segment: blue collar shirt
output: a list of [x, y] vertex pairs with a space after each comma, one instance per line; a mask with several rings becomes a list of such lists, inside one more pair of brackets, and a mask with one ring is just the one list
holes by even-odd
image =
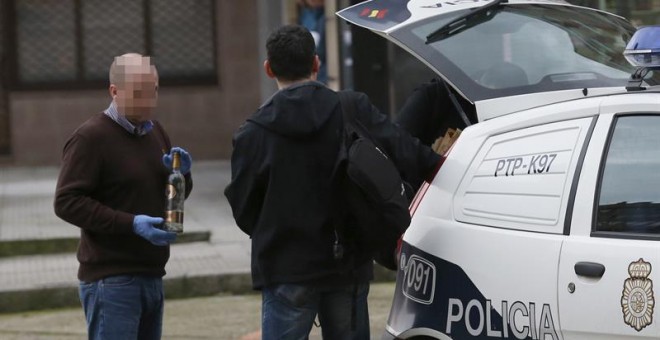
[[153, 127], [153, 122], [149, 120], [144, 122], [137, 126], [133, 125], [131, 122], [118, 112], [117, 106], [114, 100], [113, 100], [108, 108], [103, 112], [130, 133], [139, 136], [145, 135], [151, 131]]

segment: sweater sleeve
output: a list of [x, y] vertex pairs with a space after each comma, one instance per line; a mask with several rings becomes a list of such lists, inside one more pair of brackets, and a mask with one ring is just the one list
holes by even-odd
[[134, 215], [124, 212], [115, 210], [102, 204], [93, 198], [93, 194], [97, 187], [101, 172], [102, 156], [94, 146], [95, 143], [76, 133], [67, 142], [64, 148], [61, 167], [56, 190], [54, 204], [55, 214], [62, 219], [76, 226], [86, 230], [101, 233], [132, 233], [132, 226]]
[[357, 118], [365, 127], [377, 143], [384, 148], [386, 152], [391, 158], [400, 172], [403, 179], [411, 185], [416, 191], [424, 180], [430, 179], [437, 167], [442, 157], [436, 153], [428, 146], [423, 144], [416, 138], [412, 136], [406, 131], [390, 121], [387, 116], [383, 114], [374, 106], [371, 103], [366, 95], [362, 93], [357, 93], [356, 98], [358, 111]]

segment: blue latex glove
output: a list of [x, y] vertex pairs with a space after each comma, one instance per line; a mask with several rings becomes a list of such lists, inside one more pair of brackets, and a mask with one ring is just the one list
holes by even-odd
[[151, 243], [158, 246], [166, 246], [177, 238], [177, 234], [173, 232], [168, 232], [160, 229], [155, 226], [163, 223], [163, 218], [144, 215], [135, 215], [133, 222], [133, 231], [138, 235], [149, 241]]
[[190, 171], [192, 164], [192, 159], [190, 155], [187, 151], [182, 148], [178, 147], [173, 147], [168, 154], [163, 154], [163, 163], [171, 172], [172, 166], [173, 152], [177, 150], [180, 154], [180, 161], [181, 159], [180, 169], [181, 173], [185, 175]]

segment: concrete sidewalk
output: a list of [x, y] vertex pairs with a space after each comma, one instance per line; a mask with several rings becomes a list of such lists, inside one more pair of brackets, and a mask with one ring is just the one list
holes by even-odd
[[[14, 167], [0, 168], [0, 246], [11, 243], [32, 250], [45, 248], [51, 253], [22, 256], [0, 256], [0, 313], [6, 313], [73, 306], [79, 306], [77, 272], [78, 264], [74, 252], [80, 229], [59, 219], [53, 213], [53, 200], [59, 168], [55, 167], [20, 168]], [[211, 233], [204, 241], [172, 244], [171, 256], [166, 268], [167, 274], [164, 279], [166, 299], [216, 295], [220, 293], [240, 294], [251, 291], [250, 264], [250, 240], [235, 224], [230, 207], [223, 194], [224, 189], [230, 180], [230, 166], [228, 161], [197, 161], [193, 166], [194, 187], [191, 196], [186, 200], [184, 236], [199, 233]], [[375, 265], [376, 281], [393, 281], [395, 273]], [[58, 251], [57, 247], [62, 247], [62, 240], [68, 240], [66, 249]]]
[[[261, 296], [257, 294], [244, 294], [242, 295], [223, 295], [166, 301], [163, 322], [163, 339], [190, 340], [199, 339], [256, 340], [261, 339]], [[87, 339], [84, 315], [80, 306], [65, 309], [7, 314], [0, 314], [0, 340], [80, 340]], [[368, 303], [371, 331], [371, 339], [380, 339], [385, 327], [389, 313], [395, 286], [392, 282], [371, 284]], [[318, 327], [313, 327], [309, 338], [313, 340], [322, 338]]]
[[[250, 239], [236, 227], [230, 208], [222, 192], [230, 179], [229, 161], [203, 161], [193, 164], [194, 189], [186, 202], [185, 233], [210, 232], [210, 241], [174, 244], [171, 249], [171, 257], [167, 266], [166, 287], [169, 297], [183, 297], [216, 294], [222, 292], [242, 292], [250, 290]], [[54, 215], [52, 203], [59, 169], [55, 167], [22, 168], [5, 167], [0, 169], [0, 243], [22, 241], [25, 245], [34, 242], [47, 242], [65, 238], [79, 238], [79, 229], [61, 220]], [[0, 313], [35, 309], [59, 307], [78, 304], [77, 291], [77, 261], [73, 252], [69, 253], [6, 257], [0, 257]]]

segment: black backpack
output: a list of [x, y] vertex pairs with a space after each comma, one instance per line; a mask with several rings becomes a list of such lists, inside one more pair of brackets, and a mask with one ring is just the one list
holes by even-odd
[[348, 213], [352, 216], [357, 227], [357, 246], [369, 252], [378, 263], [391, 270], [396, 270], [395, 251], [399, 239], [410, 223], [411, 219], [409, 211], [410, 200], [407, 185], [402, 179], [396, 167], [384, 151], [371, 137], [367, 129], [356, 119], [357, 113], [356, 101], [353, 92], [347, 91], [338, 92], [343, 114], [344, 129], [341, 150], [341, 165], [338, 169], [344, 177], [342, 182], [343, 199]]

